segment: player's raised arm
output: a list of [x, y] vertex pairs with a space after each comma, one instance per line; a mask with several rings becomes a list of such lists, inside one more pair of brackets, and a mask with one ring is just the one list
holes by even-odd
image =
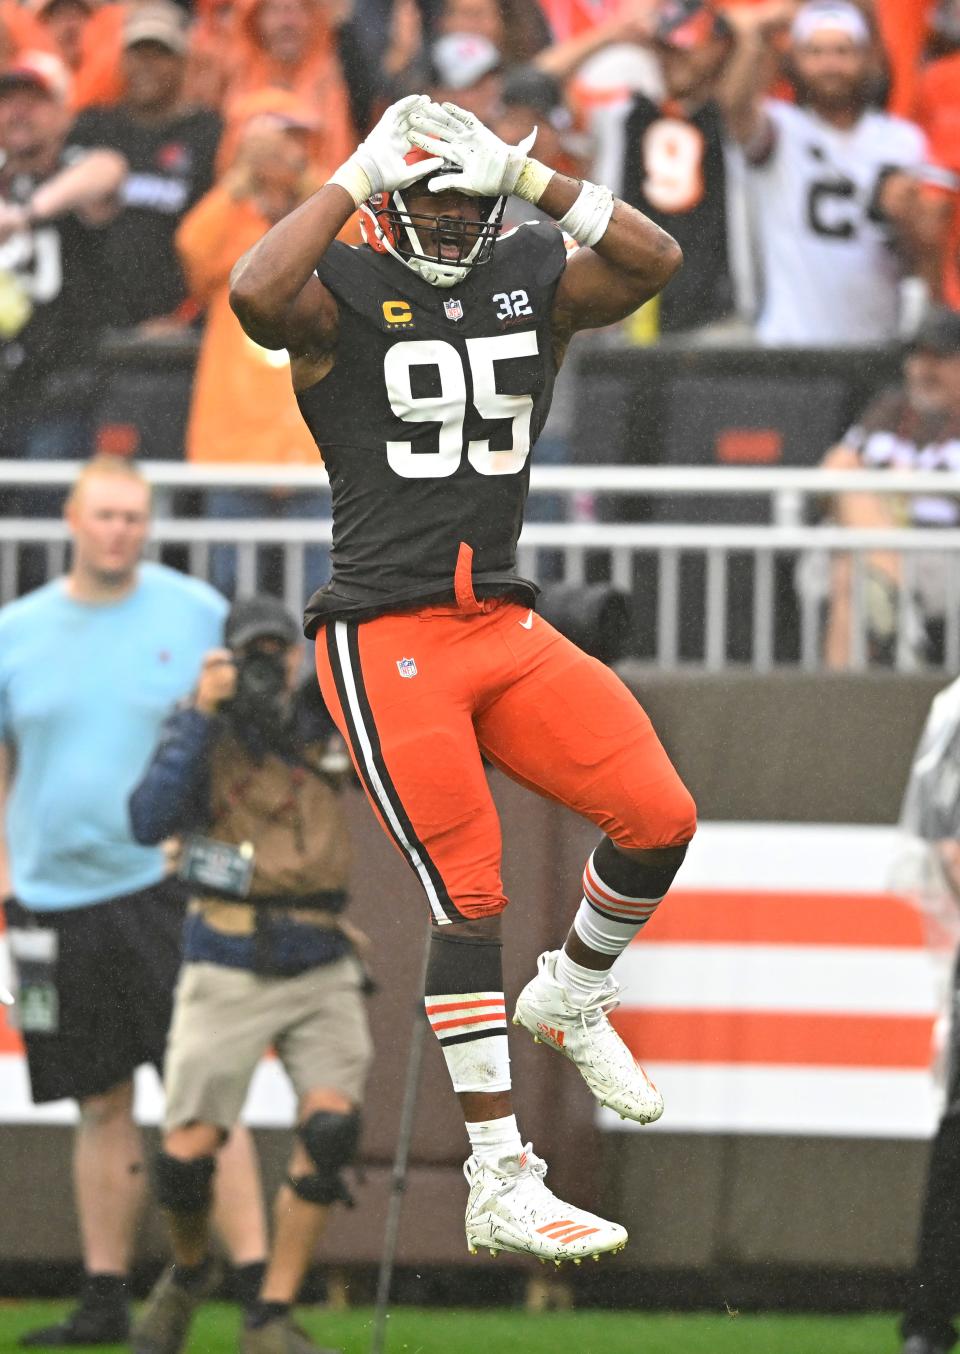
[[583, 246], [570, 257], [557, 289], [553, 313], [554, 332], [562, 341], [580, 329], [605, 326], [625, 318], [663, 289], [682, 264], [682, 251], [675, 239], [639, 211], [616, 197], [605, 187], [555, 174], [537, 205], [556, 218], [563, 229]]
[[584, 247], [571, 258], [559, 284], [554, 305], [554, 327], [561, 339], [579, 329], [605, 325], [622, 319], [662, 289], [681, 265], [683, 255], [675, 240], [644, 215], [613, 196], [608, 188], [562, 176], [527, 155], [532, 138], [518, 146], [507, 145], [472, 115], [448, 103], [440, 107], [432, 103], [416, 106], [411, 115], [411, 141], [459, 166], [458, 171], [432, 177], [431, 192], [452, 188], [471, 195], [488, 196], [511, 193], [533, 203], [550, 215]]
[[397, 190], [441, 164], [422, 163], [413, 168], [403, 160], [409, 149], [409, 116], [425, 96], [413, 95], [390, 106], [368, 137], [320, 190], [274, 226], [236, 263], [231, 277], [230, 303], [246, 333], [263, 347], [288, 349], [293, 353], [308, 353], [327, 347], [336, 334], [337, 310], [333, 297], [314, 274], [318, 262], [360, 203], [377, 193]]

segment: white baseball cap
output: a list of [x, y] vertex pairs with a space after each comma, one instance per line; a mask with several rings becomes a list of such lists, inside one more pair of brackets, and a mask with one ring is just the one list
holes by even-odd
[[795, 45], [804, 45], [825, 30], [842, 33], [851, 39], [857, 46], [869, 46], [871, 39], [870, 29], [862, 11], [847, 0], [811, 0], [797, 12], [791, 27], [791, 38]]
[[122, 31], [122, 44], [125, 49], [142, 42], [155, 43], [178, 55], [184, 55], [188, 47], [188, 32], [183, 10], [169, 0], [149, 0], [149, 2], [137, 5], [129, 11]]

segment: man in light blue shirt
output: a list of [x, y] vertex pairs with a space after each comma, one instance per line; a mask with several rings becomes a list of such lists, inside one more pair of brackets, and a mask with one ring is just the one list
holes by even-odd
[[161, 849], [138, 845], [130, 835], [126, 799], [144, 771], [164, 716], [192, 688], [204, 652], [219, 645], [226, 605], [221, 596], [205, 584], [157, 564], [140, 564], [135, 585], [114, 601], [90, 601], [77, 595], [73, 577], [55, 580], [0, 610], [0, 736], [13, 747], [16, 767], [7, 806], [12, 892], [25, 907], [38, 912], [81, 907], [157, 885], [166, 873]]
[[[152, 754], [161, 723], [174, 704], [191, 690], [205, 652], [220, 644], [227, 603], [211, 587], [160, 565], [140, 562], [149, 527], [150, 489], [140, 472], [125, 461], [101, 456], [86, 465], [67, 503], [73, 546], [72, 572], [0, 609], [0, 808], [6, 807], [0, 837], [0, 889], [19, 986], [18, 1009], [35, 1103], [68, 1097], [80, 1102], [74, 1178], [87, 1281], [80, 1305], [61, 1325], [26, 1335], [22, 1343], [101, 1343], [126, 1339], [128, 1323], [125, 1283], [143, 1191], [141, 1141], [132, 1116], [132, 1074], [143, 1062], [161, 1066], [180, 956], [181, 904], [176, 886], [167, 879], [162, 850], [136, 844], [130, 831], [126, 802]], [[245, 1260], [262, 1257], [264, 1239], [254, 1211]], [[248, 1199], [252, 1153], [242, 1141], [231, 1168], [246, 1173], [244, 1194]]]

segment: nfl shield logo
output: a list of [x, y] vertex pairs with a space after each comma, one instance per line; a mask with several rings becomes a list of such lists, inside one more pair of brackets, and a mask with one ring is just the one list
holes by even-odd
[[458, 321], [462, 319], [463, 315], [463, 308], [460, 299], [446, 299], [444, 302], [444, 309], [446, 317], [452, 321]]
[[403, 658], [397, 661], [397, 666], [401, 677], [408, 678], [414, 678], [418, 673], [416, 663], [413, 658]]

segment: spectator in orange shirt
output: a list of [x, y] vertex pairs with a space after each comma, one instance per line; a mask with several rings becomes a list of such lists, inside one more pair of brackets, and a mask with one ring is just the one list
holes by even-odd
[[94, 0], [35, 0], [30, 9], [45, 31], [46, 39], [73, 75], [80, 66], [83, 57], [84, 33], [96, 11]]
[[12, 65], [27, 52], [53, 50], [51, 40], [43, 27], [26, 7], [13, 0], [0, 0], [0, 66]]
[[235, 0], [199, 0], [192, 9], [195, 17], [190, 30], [188, 67], [185, 83], [185, 96], [194, 104], [218, 109], [223, 99], [229, 72], [229, 62], [238, 40], [239, 20]]
[[230, 56], [222, 108], [229, 132], [242, 115], [242, 99], [268, 86], [293, 92], [312, 109], [324, 146], [324, 159], [335, 165], [352, 152], [357, 140], [350, 116], [348, 94], [336, 47], [337, 0], [238, 0], [238, 40]]
[[111, 100], [119, 96], [122, 86], [121, 68], [121, 35], [126, 12], [123, 5], [115, 3], [98, 4], [98, 0], [31, 0], [29, 7], [43, 35], [44, 44], [57, 53], [71, 75], [70, 107], [76, 109], [100, 98]]
[[[233, 165], [182, 221], [175, 239], [193, 298], [207, 309], [206, 326], [201, 346], [187, 436], [187, 459], [200, 463], [306, 464], [315, 466], [321, 479], [315, 444], [297, 409], [287, 353], [262, 349], [244, 334], [228, 304], [228, 279], [235, 261], [275, 223], [301, 203], [324, 179], [311, 168], [309, 149], [316, 127], [310, 109], [284, 90], [262, 91], [238, 106], [236, 115], [243, 125]], [[330, 517], [329, 494], [325, 487], [307, 491], [213, 490], [205, 495], [206, 514], [218, 518], [290, 517], [296, 519]], [[217, 545], [211, 553], [211, 579], [221, 591], [232, 595], [237, 580], [234, 547]], [[304, 596], [328, 580], [330, 554], [325, 546], [308, 546], [305, 553]]]

